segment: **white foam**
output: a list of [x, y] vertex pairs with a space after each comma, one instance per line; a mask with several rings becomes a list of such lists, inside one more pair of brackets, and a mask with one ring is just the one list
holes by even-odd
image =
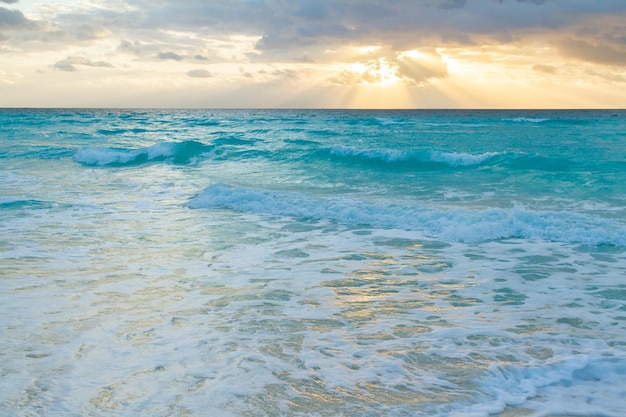
[[366, 159], [379, 160], [389, 163], [405, 161], [415, 158], [415, 153], [411, 151], [407, 151], [390, 149], [358, 149], [342, 146], [336, 146], [330, 151], [334, 155], [342, 157], [357, 157]]
[[375, 119], [379, 124], [383, 126], [400, 125], [410, 123], [409, 121], [390, 118], [376, 117]]
[[504, 121], [508, 121], [524, 123], [540, 123], [545, 122], [550, 120], [552, 119], [546, 118], [536, 118], [522, 117], [518, 117], [516, 118], [511, 118], [503, 119]]
[[87, 148], [79, 149], [73, 157], [75, 161], [83, 164], [93, 166], [123, 165], [136, 162], [151, 161], [162, 159], [168, 159], [178, 157], [189, 160], [200, 155], [205, 155], [216, 150], [197, 142], [190, 141], [184, 142], [161, 142], [147, 147], [136, 149], [93, 148]]
[[372, 160], [379, 160], [388, 163], [406, 162], [406, 161], [442, 163], [452, 167], [460, 167], [478, 165], [491, 158], [499, 154], [495, 152], [489, 152], [477, 154], [473, 154], [461, 152], [447, 152], [435, 150], [422, 151], [404, 150], [388, 149], [384, 148], [376, 149], [359, 149], [342, 146], [338, 146], [331, 150], [331, 154], [342, 157], [354, 157]]
[[430, 160], [436, 162], [441, 162], [453, 167], [468, 166], [478, 165], [491, 158], [499, 154], [495, 152], [489, 152], [478, 154], [473, 154], [458, 152], [429, 151]]
[[394, 204], [334, 198], [315, 198], [298, 193], [231, 187], [217, 183], [209, 186], [187, 204], [192, 208], [226, 208], [244, 212], [252, 212], [257, 214], [328, 220], [348, 224], [368, 224], [376, 227], [415, 230], [452, 241], [474, 242], [515, 237], [574, 243], [626, 245], [626, 229], [623, 225], [601, 218], [565, 212], [533, 211], [521, 208], [505, 209], [494, 208], [481, 210], [458, 209], [438, 209], [412, 204]]
[[626, 415], [626, 404], [610, 400], [617, 398], [626, 398], [626, 358], [612, 358], [592, 357], [581, 355], [573, 358], [536, 366], [494, 366], [489, 377], [484, 378], [481, 390], [491, 399], [452, 415], [459, 416], [485, 417], [503, 411], [508, 407], [524, 406], [526, 408], [542, 410], [539, 415], [599, 415], [615, 417]]
[[102, 166], [116, 164], [125, 164], [135, 159], [141, 152], [134, 150], [119, 150], [103, 148], [84, 148], [79, 150], [78, 150], [74, 156], [74, 161], [87, 165]]

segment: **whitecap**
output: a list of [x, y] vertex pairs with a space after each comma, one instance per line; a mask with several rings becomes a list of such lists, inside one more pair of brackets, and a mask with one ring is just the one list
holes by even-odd
[[345, 198], [318, 198], [295, 192], [285, 192], [235, 187], [215, 182], [187, 203], [189, 208], [223, 208], [258, 214], [330, 221], [346, 224], [367, 224], [379, 228], [393, 228], [418, 231], [431, 236], [459, 242], [475, 242], [513, 238], [519, 238], [595, 245], [606, 244], [626, 246], [626, 228], [622, 225], [606, 219], [588, 215], [554, 211], [534, 211], [519, 207], [510, 209], [494, 208], [479, 210], [463, 208], [441, 209], [411, 204], [388, 203], [373, 201], [363, 201]]

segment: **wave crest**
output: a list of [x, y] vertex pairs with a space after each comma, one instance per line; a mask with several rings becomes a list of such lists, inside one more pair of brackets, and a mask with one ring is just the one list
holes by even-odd
[[338, 146], [331, 149], [331, 154], [338, 157], [353, 158], [369, 161], [380, 161], [388, 164], [412, 162], [415, 163], [434, 163], [443, 164], [452, 167], [462, 167], [478, 165], [497, 155], [497, 152], [489, 152], [477, 154], [473, 154], [461, 152], [448, 152], [433, 150], [420, 151], [385, 149], [358, 149], [342, 146]]
[[512, 118], [502, 119], [505, 121], [515, 122], [522, 123], [541, 123], [546, 122], [552, 120], [548, 118], [540, 118], [520, 117], [515, 117], [517, 118]]
[[150, 162], [163, 161], [167, 160], [177, 164], [187, 164], [206, 154], [215, 153], [216, 149], [214, 146], [209, 146], [196, 141], [185, 141], [183, 142], [162, 142], [148, 147], [137, 149], [95, 148], [84, 148], [77, 151], [74, 155], [73, 159], [81, 164], [91, 166], [118, 166], [139, 165], [143, 163]]
[[595, 245], [608, 244], [626, 247], [626, 227], [602, 218], [565, 212], [533, 211], [520, 208], [506, 209], [494, 208], [481, 210], [461, 209], [438, 209], [406, 204], [381, 203], [344, 199], [317, 198], [294, 192], [282, 192], [234, 187], [219, 183], [211, 185], [187, 203], [188, 207], [195, 209], [222, 208], [258, 214], [331, 221], [349, 225], [366, 224], [380, 228], [412, 230], [447, 240], [467, 243], [512, 238], [521, 238]]

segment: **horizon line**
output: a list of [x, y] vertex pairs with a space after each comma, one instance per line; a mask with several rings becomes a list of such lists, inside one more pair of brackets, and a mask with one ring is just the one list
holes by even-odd
[[286, 111], [290, 110], [295, 111], [539, 111], [543, 112], [548, 111], [625, 111], [626, 107], [594, 107], [584, 108], [580, 107], [564, 108], [519, 108], [511, 107], [493, 108], [487, 107], [465, 108], [426, 108], [353, 108], [349, 107], [345, 108], [307, 107], [167, 107], [151, 106], [142, 107], [119, 107], [109, 106], [97, 107], [87, 106], [83, 107], [73, 106], [20, 106], [14, 107], [4, 106], [0, 106], [0, 110], [204, 110], [221, 111], [230, 110], [253, 111]]

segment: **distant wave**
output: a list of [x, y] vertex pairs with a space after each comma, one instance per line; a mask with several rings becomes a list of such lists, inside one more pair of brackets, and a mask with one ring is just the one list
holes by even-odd
[[99, 134], [108, 136], [126, 134], [138, 134], [142, 133], [149, 132], [149, 130], [144, 128], [110, 128], [106, 129], [101, 129], [97, 130], [98, 135]]
[[0, 209], [45, 209], [54, 207], [58, 205], [57, 203], [46, 201], [30, 199], [0, 199]]
[[431, 127], [443, 127], [466, 128], [478, 128], [487, 127], [490, 125], [483, 123], [459, 122], [423, 122], [421, 125]]
[[434, 150], [416, 151], [408, 151], [389, 149], [358, 149], [342, 146], [338, 146], [331, 149], [331, 154], [338, 157], [358, 158], [364, 160], [380, 161], [386, 163], [410, 162], [435, 163], [445, 164], [451, 167], [461, 167], [479, 165], [488, 159], [499, 154], [495, 152], [490, 152], [477, 154], [473, 154], [460, 152], [447, 152]]
[[414, 124], [414, 121], [411, 119], [401, 119], [389, 117], [377, 117], [373, 119], [376, 123], [382, 126], [403, 125], [410, 124]]
[[77, 151], [73, 157], [75, 161], [88, 166], [120, 166], [137, 165], [148, 162], [165, 161], [170, 161], [177, 164], [184, 164], [192, 162], [196, 159], [206, 154], [210, 154], [216, 151], [216, 147], [207, 145], [194, 141], [185, 141], [183, 142], [162, 142], [148, 147], [137, 149], [95, 148], [84, 148]]
[[259, 214], [332, 221], [350, 225], [365, 224], [380, 228], [393, 228], [419, 231], [429, 235], [453, 241], [466, 242], [475, 242], [511, 238], [522, 238], [596, 245], [607, 244], [626, 246], [626, 227], [602, 218], [565, 212], [533, 211], [519, 208], [509, 209], [496, 208], [481, 210], [456, 209], [442, 210], [411, 205], [366, 202], [346, 199], [315, 198], [303, 194], [234, 187], [218, 183], [210, 186], [188, 202], [187, 206], [194, 209], [223, 208]]
[[518, 117], [516, 118], [507, 118], [502, 120], [507, 121], [523, 123], [541, 123], [546, 122], [552, 120], [548, 118], [536, 118], [522, 117]]

